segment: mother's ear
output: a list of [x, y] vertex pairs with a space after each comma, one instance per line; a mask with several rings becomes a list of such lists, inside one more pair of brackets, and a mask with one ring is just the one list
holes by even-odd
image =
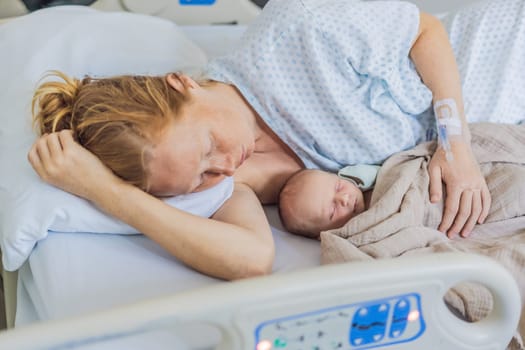
[[170, 73], [166, 75], [166, 80], [170, 86], [180, 93], [183, 94], [187, 92], [191, 89], [199, 87], [198, 83], [188, 76], [184, 74], [174, 73]]

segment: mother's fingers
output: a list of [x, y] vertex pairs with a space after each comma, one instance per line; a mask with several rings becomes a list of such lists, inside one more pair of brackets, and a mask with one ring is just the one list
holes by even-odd
[[36, 152], [41, 162], [44, 166], [50, 161], [51, 157], [51, 153], [48, 146], [47, 140], [50, 135], [45, 135], [41, 137], [35, 142], [36, 150]]
[[75, 140], [74, 141], [73, 133], [70, 129], [65, 129], [57, 133], [57, 135], [60, 141], [60, 143], [63, 149], [69, 148], [73, 145], [77, 144]]
[[38, 175], [46, 181], [49, 181], [52, 177], [57, 175], [57, 171], [59, 172], [64, 160], [62, 144], [59, 138], [59, 133], [52, 133], [43, 135], [35, 141], [28, 154], [28, 160]]
[[461, 197], [461, 191], [456, 188], [447, 188], [447, 196], [445, 202], [444, 212], [443, 217], [441, 223], [438, 228], [438, 230], [444, 233], [448, 232], [457, 214]]
[[57, 134], [55, 133], [49, 135], [45, 138], [49, 152], [50, 156], [53, 158], [59, 157], [62, 153], [63, 151], [61, 143], [59, 138]]
[[450, 238], [456, 235], [464, 226], [470, 216], [472, 207], [472, 199], [473, 195], [470, 190], [464, 190], [461, 194], [458, 210], [453, 224], [448, 231], [447, 234]]
[[485, 220], [487, 216], [488, 216], [491, 205], [491, 195], [488, 188], [486, 184], [482, 187], [480, 194], [481, 196], [482, 206], [482, 210], [480, 216], [477, 223], [482, 224]]
[[442, 196], [442, 172], [440, 167], [433, 164], [429, 167], [429, 195], [431, 203], [435, 203], [441, 200]]
[[[478, 190], [467, 189], [462, 191], [457, 191], [451, 192], [445, 203], [445, 210], [442, 222], [438, 229], [443, 232], [446, 232], [448, 237], [451, 238], [458, 233], [460, 233], [462, 237], [468, 237], [473, 229], [475, 225], [479, 221], [485, 206], [484, 200], [490, 201], [490, 193], [488, 198], [482, 199], [482, 191]], [[490, 207], [490, 202], [488, 202], [486, 207]]]
[[28, 158], [29, 162], [35, 171], [40, 177], [43, 171], [43, 166], [37, 151], [37, 145], [35, 142], [28, 153]]
[[461, 230], [461, 237], [468, 237], [479, 219], [480, 215], [482, 211], [482, 205], [481, 192], [478, 190], [471, 190], [472, 195], [471, 200], [471, 210], [470, 215], [468, 219]]

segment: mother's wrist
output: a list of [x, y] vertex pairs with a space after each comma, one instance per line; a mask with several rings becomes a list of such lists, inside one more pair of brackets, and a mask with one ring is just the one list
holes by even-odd
[[459, 135], [454, 135], [449, 137], [449, 141], [452, 146], [465, 147], [469, 147], [469, 149], [471, 145], [471, 141], [470, 134], [467, 128], [466, 132], [464, 131]]
[[107, 181], [107, 179], [102, 179], [97, 183], [93, 184], [88, 190], [85, 196], [86, 199], [90, 201], [99, 206], [103, 204], [112, 198], [120, 198], [124, 192], [129, 190], [130, 187], [136, 187], [126, 183], [115, 175], [114, 179]]

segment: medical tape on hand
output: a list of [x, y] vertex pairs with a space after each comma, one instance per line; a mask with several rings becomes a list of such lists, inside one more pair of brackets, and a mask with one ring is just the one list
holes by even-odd
[[453, 157], [450, 142], [450, 136], [462, 136], [462, 126], [457, 106], [455, 100], [451, 98], [437, 101], [434, 104], [434, 113], [436, 118], [438, 133], [438, 141], [445, 151], [446, 157], [448, 161], [452, 161]]
[[438, 128], [443, 127], [446, 129], [448, 136], [458, 135], [462, 135], [462, 126], [461, 121], [456, 103], [454, 99], [450, 98], [437, 101], [434, 104], [434, 111]]

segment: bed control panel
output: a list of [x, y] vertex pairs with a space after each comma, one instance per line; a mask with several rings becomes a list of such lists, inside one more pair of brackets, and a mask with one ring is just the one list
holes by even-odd
[[259, 324], [255, 330], [255, 350], [268, 350], [283, 349], [298, 350], [302, 349], [321, 350], [373, 349], [373, 348], [413, 341], [422, 335], [425, 329], [419, 294], [413, 293], [381, 299], [327, 308], [265, 321]]

